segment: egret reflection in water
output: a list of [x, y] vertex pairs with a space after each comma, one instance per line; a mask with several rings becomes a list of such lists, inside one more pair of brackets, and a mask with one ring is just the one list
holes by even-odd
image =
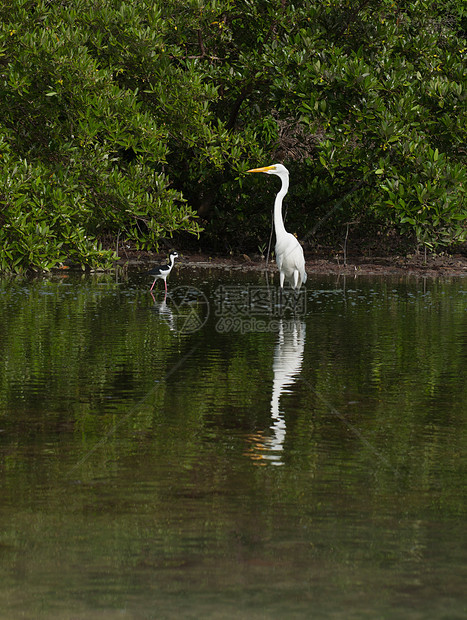
[[270, 407], [272, 423], [270, 428], [271, 434], [267, 437], [256, 435], [254, 442], [255, 460], [259, 461], [266, 460], [276, 465], [282, 465], [282, 455], [286, 434], [286, 424], [280, 403], [281, 395], [292, 392], [291, 387], [298, 377], [301, 371], [305, 344], [306, 332], [305, 322], [297, 319], [280, 320], [278, 336], [273, 359], [273, 374], [274, 374]]

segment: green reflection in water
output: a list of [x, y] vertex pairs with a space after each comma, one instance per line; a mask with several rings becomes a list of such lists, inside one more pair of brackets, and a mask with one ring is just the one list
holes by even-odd
[[[197, 287], [209, 299], [211, 313], [201, 329], [190, 334], [177, 331], [177, 308], [149, 296], [147, 280], [135, 274], [119, 282], [108, 276], [31, 281], [7, 280], [0, 284], [0, 360], [0, 445], [1, 471], [0, 607], [9, 618], [333, 617], [461, 618], [466, 615], [464, 534], [466, 443], [465, 425], [467, 328], [464, 280], [374, 279], [310, 279], [305, 310], [294, 323], [288, 315], [278, 331], [275, 307], [273, 330], [219, 333], [215, 299], [219, 286], [264, 287], [261, 276], [180, 269], [169, 284]], [[249, 308], [250, 312], [272, 325], [270, 312]]]

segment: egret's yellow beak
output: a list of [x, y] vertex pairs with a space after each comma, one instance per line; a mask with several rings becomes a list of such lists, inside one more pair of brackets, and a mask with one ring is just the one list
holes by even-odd
[[271, 170], [275, 170], [275, 166], [273, 165], [268, 166], [259, 168], [253, 169], [248, 170], [247, 173], [262, 172], [267, 172]]

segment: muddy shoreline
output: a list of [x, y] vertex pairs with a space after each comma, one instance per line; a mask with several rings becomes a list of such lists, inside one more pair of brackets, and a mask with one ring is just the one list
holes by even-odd
[[[345, 263], [342, 256], [332, 258], [316, 255], [306, 255], [306, 269], [308, 274], [327, 275], [337, 274], [350, 275], [415, 275], [427, 277], [463, 276], [467, 275], [467, 257], [462, 254], [446, 255], [428, 255], [425, 260], [424, 254], [409, 256], [385, 256], [379, 257], [347, 256]], [[270, 259], [267, 265], [265, 259], [257, 255], [223, 256], [200, 253], [179, 252], [178, 267], [215, 268], [227, 270], [260, 271], [266, 268], [272, 273], [277, 271], [275, 261]], [[127, 252], [125, 256], [121, 256], [117, 264], [131, 268], [145, 268], [157, 263], [166, 262], [166, 253], [134, 252]]]

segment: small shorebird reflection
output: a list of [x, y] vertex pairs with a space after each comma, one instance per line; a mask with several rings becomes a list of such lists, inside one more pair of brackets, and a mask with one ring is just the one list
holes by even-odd
[[158, 312], [163, 321], [168, 325], [170, 331], [175, 331], [175, 324], [173, 312], [167, 304], [167, 293], [165, 294], [163, 299], [161, 302], [157, 302], [157, 300], [151, 290], [150, 293], [154, 302], [154, 310]]

